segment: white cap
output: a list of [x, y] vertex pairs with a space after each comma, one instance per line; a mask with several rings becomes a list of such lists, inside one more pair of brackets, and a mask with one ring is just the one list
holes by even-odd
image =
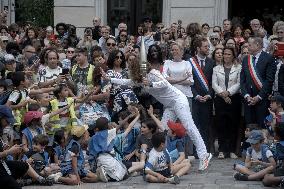
[[8, 63], [15, 62], [15, 57], [11, 54], [7, 54], [4, 56], [5, 64]]

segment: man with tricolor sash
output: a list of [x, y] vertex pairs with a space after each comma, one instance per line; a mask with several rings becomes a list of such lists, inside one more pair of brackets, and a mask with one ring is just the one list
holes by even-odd
[[209, 44], [207, 38], [200, 38], [195, 40], [196, 54], [197, 55], [187, 60], [191, 63], [193, 72], [194, 84], [192, 87], [193, 96], [192, 109], [192, 113], [194, 121], [196, 125], [199, 130], [204, 141], [208, 151], [210, 150], [210, 140], [212, 120], [212, 114], [214, 93], [212, 89], [212, 77], [214, 64], [213, 60], [207, 57], [209, 54]]
[[262, 50], [263, 46], [263, 40], [258, 37], [252, 37], [248, 39], [249, 47], [249, 55], [245, 57], [242, 61], [242, 69], [240, 79], [241, 93], [244, 98], [244, 112], [246, 124], [255, 123], [264, 128], [264, 119], [268, 112], [268, 106], [269, 104], [268, 97], [272, 92], [272, 86], [274, 81], [276, 70], [276, 63], [272, 56]]

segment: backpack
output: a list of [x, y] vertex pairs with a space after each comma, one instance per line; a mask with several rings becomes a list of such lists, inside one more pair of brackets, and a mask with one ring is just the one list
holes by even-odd
[[5, 105], [8, 100], [10, 95], [12, 92], [10, 89], [9, 91], [5, 91], [4, 93], [0, 95], [0, 105]]
[[[8, 100], [10, 95], [11, 95], [11, 93], [15, 91], [19, 92], [19, 96], [17, 100], [15, 101], [17, 102], [12, 104], [15, 105], [19, 103], [20, 103], [20, 102], [22, 99], [22, 93], [20, 91], [16, 90], [7, 90], [9, 91], [5, 91], [1, 96], [0, 94], [0, 105], [4, 105], [6, 104]], [[28, 93], [29, 92], [25, 89], [24, 91], [26, 94], [27, 95]]]

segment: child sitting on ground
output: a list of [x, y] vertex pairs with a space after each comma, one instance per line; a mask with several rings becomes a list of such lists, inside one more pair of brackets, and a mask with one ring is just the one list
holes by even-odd
[[116, 134], [118, 129], [114, 128], [108, 129], [109, 127], [107, 118], [102, 117], [97, 120], [95, 128], [95, 133], [92, 137], [89, 143], [89, 149], [90, 159], [89, 159], [93, 172], [98, 167], [97, 171], [100, 178], [103, 182], [107, 182], [111, 180], [119, 181], [124, 179], [127, 174], [127, 170], [125, 166], [119, 161], [111, 155], [114, 150], [114, 146], [116, 145], [116, 148], [121, 148], [117, 145], [123, 143], [129, 133], [139, 118], [140, 116], [138, 109], [134, 116], [134, 120], [131, 121], [128, 126], [122, 134]]
[[275, 157], [277, 161], [277, 165], [275, 169], [273, 174], [266, 174], [262, 182], [263, 182], [264, 186], [276, 186], [280, 184], [280, 188], [284, 188], [284, 145], [284, 124], [282, 121], [281, 123], [277, 123], [275, 129], [274, 128], [275, 137], [274, 137], [277, 142], [275, 146], [276, 146], [275, 153]]
[[[156, 133], [152, 136], [152, 140], [153, 148], [149, 153], [149, 157], [145, 165], [145, 180], [149, 182], [164, 183], [180, 184], [180, 180], [179, 178], [183, 175], [184, 175], [184, 171], [181, 167], [177, 168], [179, 167], [174, 168], [168, 151], [166, 149], [166, 138], [164, 133]], [[186, 171], [190, 170], [188, 166]]]
[[52, 178], [56, 182], [60, 182], [64, 184], [71, 185], [78, 185], [81, 181], [90, 183], [97, 182], [99, 181], [98, 176], [92, 172], [85, 169], [84, 170], [85, 160], [83, 152], [82, 145], [86, 145], [89, 139], [88, 126], [86, 125], [82, 125], [84, 126], [74, 126], [71, 131], [71, 136], [69, 141], [67, 144], [64, 155], [64, 159], [61, 163], [60, 165], [61, 169], [61, 172], [54, 174], [51, 175], [47, 178]]
[[[245, 135], [245, 140], [247, 140], [247, 139], [250, 135], [250, 133], [254, 130], [260, 130], [259, 126], [257, 125], [259, 124], [247, 124], [246, 127], [244, 137]], [[241, 145], [241, 152], [242, 160], [244, 163], [246, 156], [247, 150], [250, 146], [250, 143], [249, 143], [245, 141], [243, 141]]]
[[263, 144], [264, 138], [263, 134], [261, 130], [253, 130], [250, 134], [249, 138], [246, 141], [250, 143], [251, 147], [247, 149], [247, 152], [245, 162], [245, 166], [239, 164], [235, 165], [234, 166], [235, 170], [239, 172], [234, 175], [235, 180], [247, 181], [258, 180], [263, 179], [263, 178], [266, 174], [270, 173], [274, 170], [276, 163], [273, 157], [272, 153], [267, 145]]
[[28, 151], [32, 150], [33, 144], [33, 138], [40, 134], [44, 134], [43, 129], [41, 125], [41, 118], [43, 114], [41, 112], [37, 111], [29, 111], [25, 113], [24, 118], [24, 123], [27, 127], [22, 131], [22, 141], [24, 152], [28, 152]]

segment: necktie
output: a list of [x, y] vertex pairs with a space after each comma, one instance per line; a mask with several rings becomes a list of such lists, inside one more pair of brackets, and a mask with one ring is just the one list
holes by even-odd
[[200, 65], [202, 70], [203, 70], [205, 66], [204, 61], [205, 60], [200, 60]]
[[252, 59], [253, 59], [253, 65], [256, 66], [256, 57], [254, 55]]

